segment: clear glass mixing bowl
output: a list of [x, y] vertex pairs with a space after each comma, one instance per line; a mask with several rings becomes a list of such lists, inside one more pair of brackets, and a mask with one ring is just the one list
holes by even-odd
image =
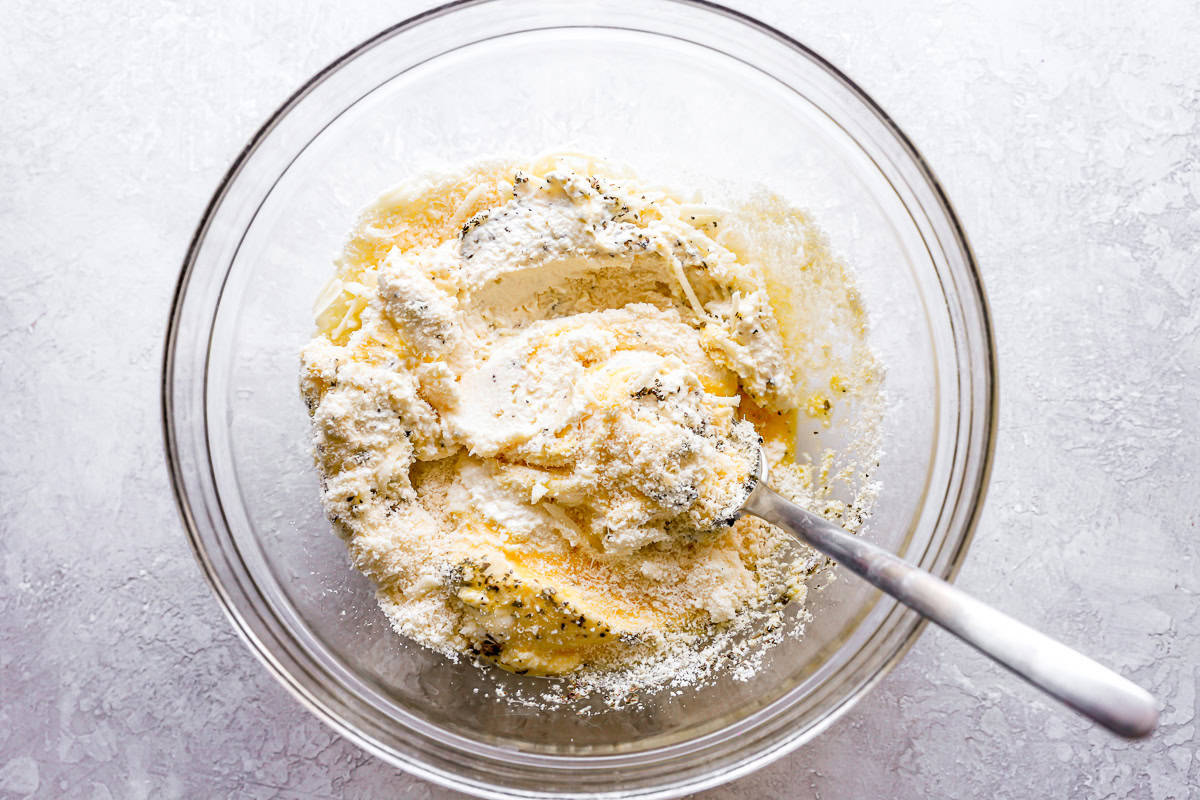
[[[681, 187], [759, 182], [806, 205], [856, 272], [873, 322], [872, 340], [888, 368], [885, 453], [877, 473], [884, 487], [865, 534], [940, 576], [952, 577], [964, 556], [985, 488], [994, 433], [995, 371], [984, 295], [965, 237], [943, 193], [919, 154], [884, 113], [847, 78], [797, 42], [739, 13], [697, 2], [496, 0], [453, 4], [401, 23], [356, 48], [306, 83], [257, 133], [222, 182], [195, 235], [181, 275], [167, 336], [163, 394], [167, 455], [182, 516], [201, 566], [238, 631], [274, 674], [315, 713], [359, 746], [422, 777], [486, 796], [677, 796], [743, 775], [814, 737], [873, 685], [913, 642], [922, 627], [918, 616], [848, 576], [816, 595], [806, 636], [776, 646], [755, 678], [651, 699], [649, 710], [612, 711], [592, 717], [545, 712], [480, 697], [494, 678], [406, 643], [393, 634], [321, 513], [305, 414], [297, 389], [298, 348], [312, 334], [310, 307], [360, 206], [421, 165], [572, 148], [641, 166]], [[504, 674], [498, 680], [512, 689], [535, 679]]]

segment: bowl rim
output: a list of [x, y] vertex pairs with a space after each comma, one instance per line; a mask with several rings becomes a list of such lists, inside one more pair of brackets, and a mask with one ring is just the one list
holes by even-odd
[[[526, 796], [507, 788], [481, 786], [435, 768], [414, 757], [398, 761], [394, 755], [310, 695], [278, 661], [241, 616], [220, 579], [202, 540], [187, 494], [174, 423], [174, 369], [181, 314], [198, 255], [215, 214], [239, 175], [269, 134], [310, 93], [344, 65], [394, 35], [470, 7], [503, 4], [507, 0], [454, 0], [432, 7], [384, 28], [341, 54], [302, 83], [261, 124], [224, 172], [190, 239], [173, 292], [164, 339], [159, 398], [164, 454], [176, 507], [200, 569], [237, 634], [277, 681], [335, 733], [382, 760], [435, 784], [481, 796], [504, 797]], [[974, 333], [980, 336], [984, 413], [980, 417], [982, 448], [974, 475], [975, 490], [967, 502], [960, 536], [949, 551], [945, 579], [953, 582], [962, 568], [985, 504], [993, 466], [999, 419], [999, 381], [992, 315], [977, 260], [965, 230], [942, 185], [922, 153], [886, 111], [853, 80], [809, 46], [749, 14], [709, 0], [655, 0], [661, 4], [692, 7], [720, 15], [773, 39], [812, 61], [845, 88], [890, 134], [930, 189], [960, 251], [968, 280], [964, 293], [974, 299], [979, 319]], [[708, 789], [746, 775], [791, 752], [830, 727], [861, 700], [907, 655], [929, 622], [919, 615], [892, 654], [851, 693], [830, 709], [808, 730], [811, 735], [794, 737], [722, 771], [704, 774], [683, 785], [657, 788], [637, 795], [643, 797], [672, 797]]]

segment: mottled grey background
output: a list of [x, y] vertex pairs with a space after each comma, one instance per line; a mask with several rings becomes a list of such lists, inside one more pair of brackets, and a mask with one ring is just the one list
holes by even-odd
[[[1001, 369], [1001, 424], [992, 491], [960, 585], [1112, 664], [1153, 690], [1163, 703], [1162, 728], [1150, 741], [1128, 744], [1086, 725], [939, 631], [930, 630], [879, 688], [811, 746], [704, 798], [1187, 797], [1200, 782], [1196, 737], [1200, 667], [1197, 467], [1200, 360], [1200, 12], [1193, 3], [963, 2], [791, 4], [760, 0], [736, 4], [811, 45], [852, 76], [897, 119], [942, 179], [974, 243], [993, 305]], [[192, 558], [172, 503], [161, 455], [158, 397], [161, 344], [168, 304], [191, 232], [224, 170], [267, 115], [308, 76], [360, 40], [425, 6], [421, 3], [295, 1], [273, 4], [1, 0], [0, 15], [0, 498], [0, 797], [452, 798], [458, 795], [404, 775], [341, 741], [298, 705], [236, 639]]]

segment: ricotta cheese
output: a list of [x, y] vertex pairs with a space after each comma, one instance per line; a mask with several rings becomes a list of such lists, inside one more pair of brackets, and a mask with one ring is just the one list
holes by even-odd
[[810, 473], [794, 459], [795, 419], [811, 403], [801, 394], [761, 266], [727, 246], [727, 214], [616, 174], [595, 161], [564, 156], [529, 162], [491, 162], [413, 181], [386, 194], [364, 212], [316, 305], [317, 334], [302, 351], [301, 389], [310, 413], [326, 512], [348, 542], [354, 564], [377, 583], [379, 602], [399, 633], [453, 657], [464, 654], [521, 673], [556, 675], [587, 667], [612, 669], [665, 652], [682, 636], [690, 642], [748, 610], [795, 594], [796, 572], [813, 565], [784, 556], [788, 539], [755, 518], [712, 529], [737, 504], [761, 436], [778, 483], [802, 494]]

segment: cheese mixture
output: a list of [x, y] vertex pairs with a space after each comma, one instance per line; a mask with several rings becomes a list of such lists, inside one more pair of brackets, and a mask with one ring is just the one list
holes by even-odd
[[744, 256], [724, 212], [686, 201], [584, 157], [558, 156], [531, 162], [490, 162], [404, 184], [365, 210], [317, 304], [318, 333], [302, 352], [301, 389], [311, 415], [326, 511], [348, 542], [354, 564], [377, 583], [379, 603], [399, 633], [455, 658], [463, 654], [520, 673], [559, 675], [583, 668], [614, 669], [655, 657], [681, 641], [695, 641], [751, 609], [784, 602], [802, 592], [803, 569], [785, 535], [755, 518], [713, 528], [737, 508], [761, 436], [776, 485], [797, 498], [811, 485], [811, 468], [795, 462], [796, 421], [829, 414], [829, 399], [802, 395], [761, 266]]

